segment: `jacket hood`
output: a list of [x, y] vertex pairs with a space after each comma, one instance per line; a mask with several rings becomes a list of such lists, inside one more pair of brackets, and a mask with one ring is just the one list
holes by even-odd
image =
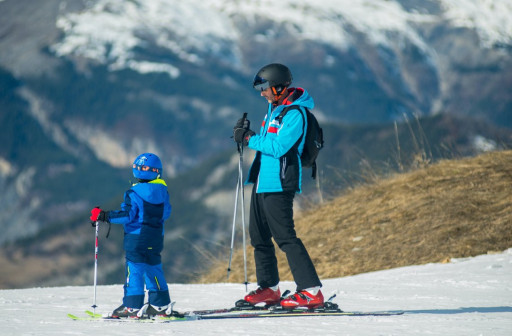
[[156, 179], [148, 182], [138, 183], [133, 185], [131, 189], [145, 201], [154, 204], [159, 204], [168, 201], [169, 197], [168, 193], [167, 186], [164, 180], [160, 179]]
[[289, 92], [289, 96], [284, 100], [283, 105], [299, 105], [307, 108], [311, 110], [312, 109], [314, 108], [314, 101], [313, 99], [305, 89], [301, 88], [289, 88], [288, 91]]

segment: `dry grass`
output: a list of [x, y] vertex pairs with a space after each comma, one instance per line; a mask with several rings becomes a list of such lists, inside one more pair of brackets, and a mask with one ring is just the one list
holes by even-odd
[[[320, 277], [324, 279], [404, 266], [446, 261], [454, 257], [467, 257], [512, 248], [512, 151], [491, 152], [474, 158], [443, 161], [417, 170], [377, 181], [373, 184], [356, 188], [317, 209], [296, 215], [296, 227], [316, 266]], [[219, 260], [207, 273], [197, 280], [202, 283], [226, 281], [227, 260]], [[244, 282], [242, 250], [238, 249], [233, 258], [230, 282]], [[285, 256], [280, 250], [278, 256], [281, 280], [292, 280]], [[251, 246], [247, 249], [249, 282], [256, 282]]]

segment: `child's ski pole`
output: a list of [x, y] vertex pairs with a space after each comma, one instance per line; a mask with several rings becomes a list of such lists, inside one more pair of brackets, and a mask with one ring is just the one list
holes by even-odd
[[95, 246], [94, 267], [94, 293], [92, 309], [93, 307], [93, 313], [95, 313], [95, 310], [97, 306], [96, 304], [97, 294], [97, 275], [98, 255], [98, 241], [99, 225], [99, 221], [95, 221]]

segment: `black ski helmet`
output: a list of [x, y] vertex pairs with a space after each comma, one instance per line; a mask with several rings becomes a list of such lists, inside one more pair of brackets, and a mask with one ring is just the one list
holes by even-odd
[[277, 63], [273, 63], [265, 66], [260, 69], [255, 76], [253, 82], [253, 86], [257, 91], [262, 91], [270, 87], [275, 88], [274, 94], [280, 95], [283, 90], [291, 84], [292, 80], [292, 76], [291, 72], [288, 67], [282, 64]]

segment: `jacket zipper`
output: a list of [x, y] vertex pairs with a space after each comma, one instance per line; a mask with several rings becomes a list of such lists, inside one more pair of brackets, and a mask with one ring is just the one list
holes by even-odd
[[283, 156], [281, 160], [281, 180], [283, 180], [284, 182], [285, 176], [286, 167], [287, 163], [287, 159], [286, 156]]

